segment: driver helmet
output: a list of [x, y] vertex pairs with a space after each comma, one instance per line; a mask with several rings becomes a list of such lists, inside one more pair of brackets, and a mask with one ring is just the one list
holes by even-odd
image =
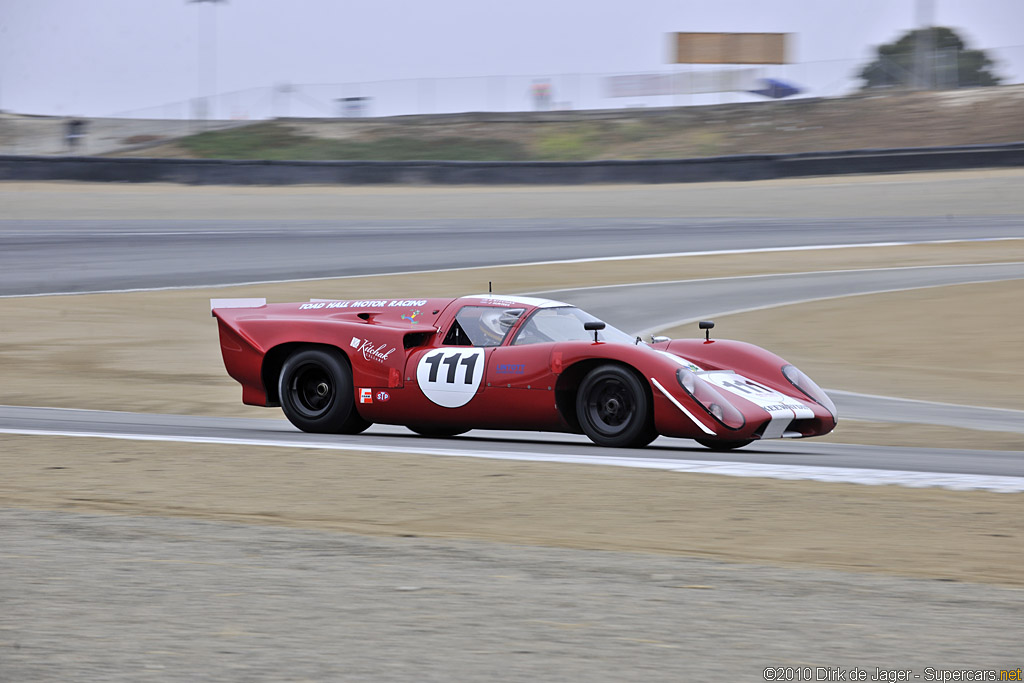
[[485, 337], [496, 345], [502, 341], [510, 328], [516, 323], [525, 310], [521, 308], [513, 309], [495, 309], [482, 312], [479, 318], [479, 326]]

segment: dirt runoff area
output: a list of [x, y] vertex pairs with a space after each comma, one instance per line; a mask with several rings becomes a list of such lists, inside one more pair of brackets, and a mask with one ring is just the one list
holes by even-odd
[[57, 437], [1, 436], [0, 441], [0, 506], [183, 517], [332, 530], [374, 535], [480, 539], [530, 545], [664, 553], [734, 562], [816, 567], [1024, 586], [1024, 524], [1019, 495], [740, 478], [607, 467], [385, 454], [338, 453], [320, 450], [137, 442]]
[[[382, 534], [494, 540], [525, 544], [676, 554], [738, 562], [814, 566], [955, 580], [1024, 585], [1024, 524], [1018, 495], [754, 479], [586, 466], [256, 447], [219, 446], [0, 435], [0, 506], [179, 516]], [[425, 275], [356, 278], [252, 287], [0, 300], [5, 332], [1, 352], [4, 363], [3, 403], [162, 412], [266, 417], [278, 413], [239, 405], [239, 389], [223, 372], [207, 301], [210, 296], [269, 296], [273, 300], [299, 300], [313, 296], [393, 296], [415, 289], [439, 295], [464, 293], [482, 274], [469, 270]], [[833, 387], [1019, 408], [1024, 317], [1006, 314], [1021, 299], [1020, 281], [876, 295], [787, 307], [786, 315], [749, 313], [720, 320], [730, 334], [772, 347]], [[1010, 242], [873, 248], [836, 251], [706, 256], [621, 262], [621, 270], [584, 264], [498, 268], [513, 291], [529, 291], [621, 281], [677, 279], [680, 271], [696, 277], [915, 264], [1024, 261], [1024, 243]], [[1021, 437], [939, 427], [860, 428], [845, 422], [834, 439], [1021, 450]]]

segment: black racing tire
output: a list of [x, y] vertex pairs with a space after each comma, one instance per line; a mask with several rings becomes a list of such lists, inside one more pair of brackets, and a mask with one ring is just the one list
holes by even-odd
[[308, 348], [294, 353], [284, 362], [279, 378], [279, 395], [283, 412], [291, 423], [305, 432], [324, 433], [356, 434], [365, 430], [371, 423], [363, 419], [356, 411], [352, 375], [348, 362], [340, 352], [326, 348]]
[[700, 444], [705, 447], [715, 451], [727, 451], [741, 448], [748, 445], [753, 442], [753, 439], [727, 441], [706, 439], [694, 439]]
[[407, 428], [418, 435], [428, 437], [450, 437], [459, 435], [470, 431], [466, 428], [437, 426], [433, 426], [418, 424], [416, 425], [406, 425]]
[[576, 399], [576, 412], [582, 430], [595, 444], [611, 447], [644, 447], [658, 436], [653, 425], [653, 414], [648, 390], [637, 376], [627, 367], [606, 363], [595, 368], [586, 375], [577, 392]]

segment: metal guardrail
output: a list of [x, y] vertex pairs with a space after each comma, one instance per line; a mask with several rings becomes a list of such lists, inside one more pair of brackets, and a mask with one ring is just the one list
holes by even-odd
[[735, 155], [705, 158], [561, 162], [366, 161], [288, 161], [71, 157], [0, 156], [0, 180], [15, 181], [62, 180], [104, 182], [165, 182], [201, 185], [289, 185], [296, 184], [359, 185], [382, 184], [505, 184], [538, 185], [604, 183], [679, 183], [721, 181], [742, 181], [797, 177], [1024, 166], [1024, 142], [1008, 144], [924, 148], [876, 149], [780, 154]]

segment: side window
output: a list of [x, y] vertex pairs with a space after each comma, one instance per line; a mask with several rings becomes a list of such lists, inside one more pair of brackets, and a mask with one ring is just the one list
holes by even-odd
[[458, 313], [444, 340], [444, 345], [463, 346], [491, 347], [500, 345], [524, 312], [523, 308], [506, 308], [490, 306], [465, 306]]
[[446, 336], [443, 342], [444, 345], [461, 346], [472, 346], [473, 344], [462, 328], [457, 319], [453, 324]]

